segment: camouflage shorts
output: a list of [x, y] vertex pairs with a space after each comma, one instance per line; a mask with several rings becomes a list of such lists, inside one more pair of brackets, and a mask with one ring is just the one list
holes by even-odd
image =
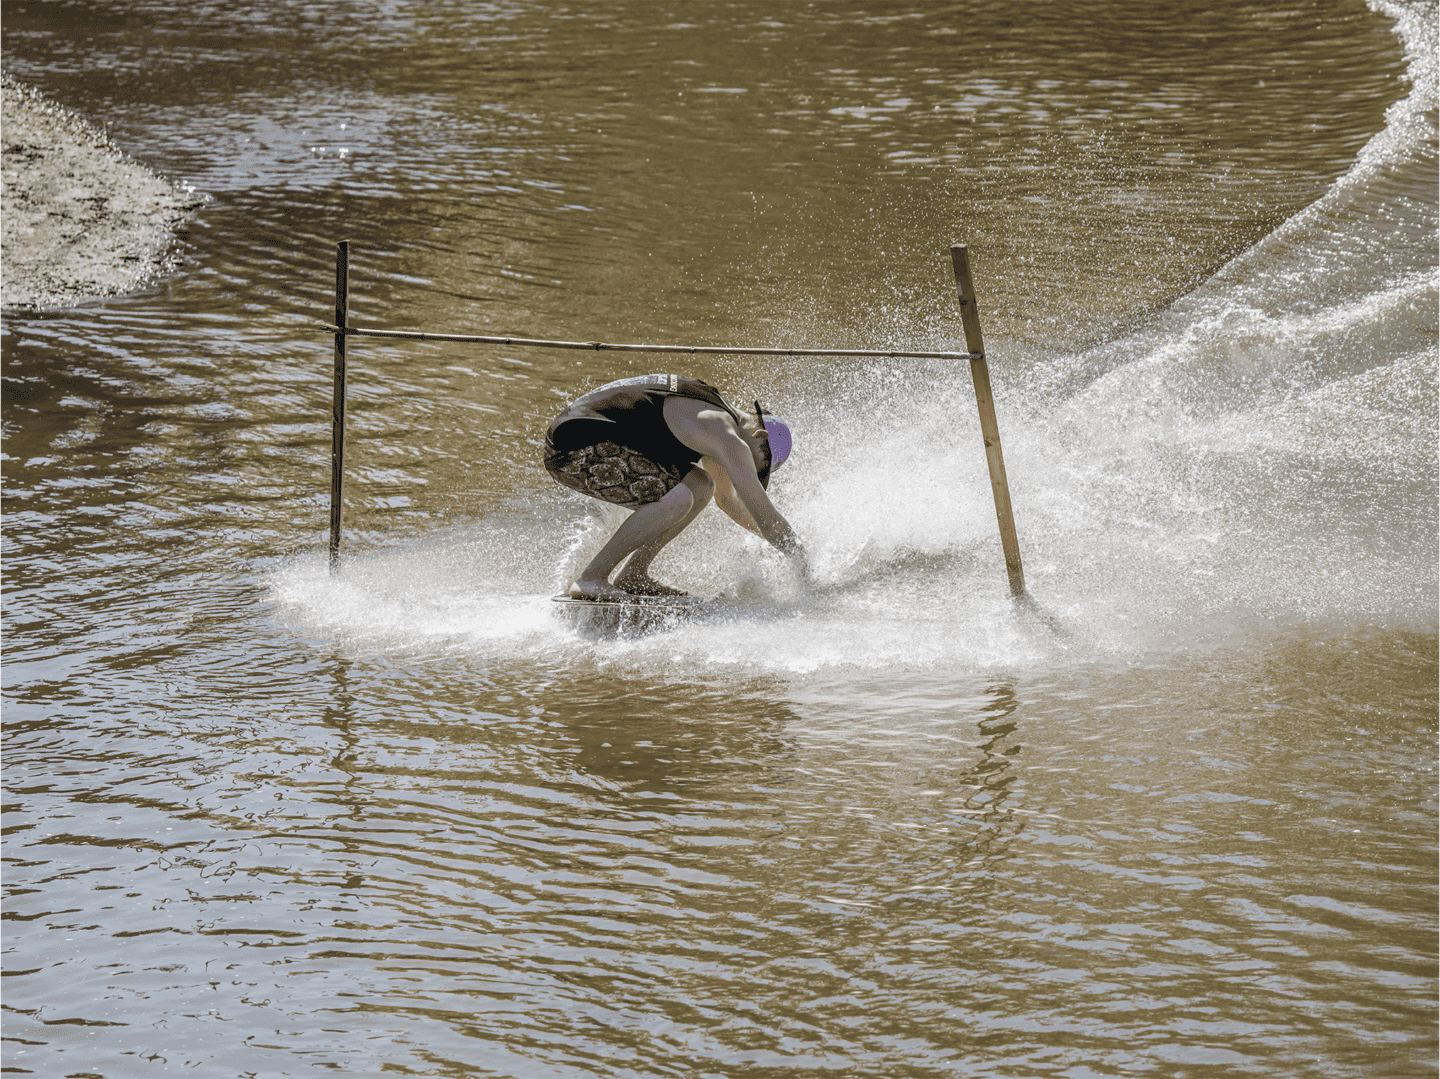
[[612, 442], [606, 441], [582, 449], [549, 455], [545, 459], [546, 471], [560, 483], [580, 493], [631, 509], [657, 501], [684, 480], [683, 475], [674, 469], [661, 466], [635, 451]]

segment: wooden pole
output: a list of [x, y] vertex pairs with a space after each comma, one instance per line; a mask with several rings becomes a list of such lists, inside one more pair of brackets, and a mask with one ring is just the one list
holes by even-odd
[[977, 405], [1008, 576], [1012, 594], [1018, 597], [1025, 593], [1024, 578], [986, 359], [966, 245], [953, 245], [951, 252]]
[[341, 332], [334, 334], [334, 366], [332, 408], [332, 432], [329, 555], [329, 569], [332, 576], [338, 575], [340, 568], [341, 521], [342, 517], [346, 387], [346, 329], [348, 314], [348, 273], [349, 241], [337, 243], [335, 299], [335, 325]]

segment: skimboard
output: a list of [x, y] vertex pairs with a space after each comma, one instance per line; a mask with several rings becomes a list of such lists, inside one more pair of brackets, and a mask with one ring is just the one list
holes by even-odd
[[634, 596], [621, 600], [602, 599], [596, 600], [573, 598], [567, 595], [557, 595], [551, 599], [557, 611], [579, 630], [603, 635], [618, 634], [641, 634], [675, 624], [705, 611], [712, 606], [711, 602], [695, 596]]

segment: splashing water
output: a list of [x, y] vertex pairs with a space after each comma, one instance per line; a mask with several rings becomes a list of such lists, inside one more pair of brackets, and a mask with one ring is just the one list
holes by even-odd
[[[830, 668], [984, 669], [1237, 640], [1267, 625], [1432, 625], [1435, 606], [1435, 376], [1434, 27], [1421, 13], [1389, 8], [1411, 53], [1415, 91], [1390, 109], [1387, 126], [1326, 195], [1136, 332], [1085, 353], [1050, 357], [1017, 374], [1005, 370], [1005, 343], [992, 344], [1002, 428], [1030, 590], [1048, 623], [1009, 603], [969, 379], [953, 370], [878, 363], [837, 377], [797, 366], [782, 373], [799, 442], [771, 493], [809, 545], [819, 587], [806, 592], [765, 545], [708, 513], [662, 556], [658, 571], [697, 593], [719, 595], [729, 610], [646, 638], [595, 645], [553, 618], [548, 603], [623, 519], [622, 511], [547, 493], [547, 512], [516, 512], [481, 526], [354, 557], [338, 585], [305, 560], [282, 569], [274, 585], [283, 615], [316, 633], [348, 635], [382, 648], [458, 647], [491, 658], [633, 664], [664, 669], [799, 672]], [[1386, 260], [1352, 257], [1382, 241], [1391, 248]]]

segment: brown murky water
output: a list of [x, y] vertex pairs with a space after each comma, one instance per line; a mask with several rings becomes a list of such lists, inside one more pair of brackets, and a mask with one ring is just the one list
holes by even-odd
[[[4, 67], [111, 130], [138, 158], [214, 197], [189, 226], [182, 273], [136, 296], [71, 310], [5, 318], [5, 1069], [21, 1074], [654, 1076], [1426, 1076], [1436, 1071], [1435, 16], [1433, 5], [1096, 3], [1077, 4], [5, 4]], [[618, 520], [549, 481], [536, 448], [562, 401], [613, 377], [670, 368], [666, 359], [353, 341], [347, 561], [339, 579], [325, 572], [331, 259], [340, 238], [353, 241], [352, 317], [363, 326], [673, 343], [949, 349], [961, 342], [946, 249], [971, 245], [1034, 612], [1009, 605], [968, 378], [940, 363], [697, 358], [682, 369], [787, 415], [797, 443], [772, 492], [809, 547], [824, 589], [805, 594], [756, 540], [704, 517], [656, 566], [657, 575], [725, 601], [725, 613], [631, 639], [589, 639], [553, 617], [548, 600]]]

